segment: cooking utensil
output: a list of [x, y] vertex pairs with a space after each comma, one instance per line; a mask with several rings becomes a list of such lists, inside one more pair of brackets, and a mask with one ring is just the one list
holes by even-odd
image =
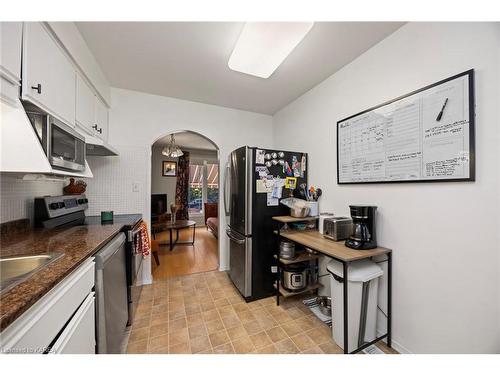
[[293, 217], [300, 218], [307, 217], [309, 213], [310, 209], [309, 207], [293, 207], [295, 208], [291, 208], [290, 215]]
[[280, 258], [285, 259], [293, 259], [296, 257], [295, 250], [295, 245], [293, 242], [287, 241], [281, 241], [280, 244]]
[[307, 287], [307, 266], [302, 263], [297, 263], [282, 267], [282, 284], [284, 288], [290, 291], [301, 291]]
[[316, 200], [320, 199], [318, 198], [321, 197], [322, 193], [322, 191], [319, 187], [316, 191]]

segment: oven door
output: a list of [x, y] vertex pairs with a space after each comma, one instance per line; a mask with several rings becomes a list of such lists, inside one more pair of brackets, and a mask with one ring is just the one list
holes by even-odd
[[143, 257], [142, 253], [135, 251], [136, 243], [140, 229], [140, 221], [131, 230], [127, 231], [127, 256], [126, 260], [127, 276], [127, 287], [128, 309], [128, 325], [132, 324], [138, 304], [142, 289], [142, 279]]
[[69, 126], [51, 116], [47, 116], [48, 139], [47, 140], [47, 154], [50, 164], [54, 167], [60, 169], [65, 169], [75, 171], [81, 171], [85, 170], [86, 149], [84, 138]]

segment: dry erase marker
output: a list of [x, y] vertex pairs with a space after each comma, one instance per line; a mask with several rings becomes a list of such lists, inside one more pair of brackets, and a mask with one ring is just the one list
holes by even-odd
[[448, 101], [448, 98], [446, 98], [441, 110], [438, 115], [436, 119], [436, 121], [440, 121], [443, 115], [443, 113]]

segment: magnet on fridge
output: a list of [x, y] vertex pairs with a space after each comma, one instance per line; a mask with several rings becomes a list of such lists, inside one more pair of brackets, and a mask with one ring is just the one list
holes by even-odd
[[256, 152], [256, 159], [255, 163], [258, 164], [264, 164], [265, 160], [265, 150], [257, 149]]
[[285, 188], [290, 189], [295, 189], [296, 187], [297, 182], [297, 178], [293, 177], [286, 177], [285, 182]]
[[271, 161], [266, 161], [265, 165], [267, 166], [265, 167], [269, 167], [268, 168], [272, 166], [272, 165]]
[[291, 169], [289, 164], [288, 161], [285, 161], [285, 174], [288, 176], [292, 176], [293, 174], [292, 169]]
[[272, 158], [272, 159], [276, 159], [278, 156], [279, 155], [275, 152], [274, 152], [271, 154]]
[[285, 155], [284, 152], [280, 151], [278, 154], [279, 158], [284, 158]]
[[272, 156], [271, 158], [271, 154], [267, 153], [266, 153], [264, 157], [265, 157], [265, 160], [271, 160]]

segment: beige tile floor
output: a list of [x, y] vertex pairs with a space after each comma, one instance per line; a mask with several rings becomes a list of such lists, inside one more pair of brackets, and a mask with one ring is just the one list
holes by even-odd
[[283, 354], [305, 353], [307, 354], [342, 353], [341, 349], [331, 339], [331, 329], [314, 316], [301, 302], [304, 296], [300, 296], [285, 300], [277, 307], [274, 297], [248, 303], [244, 301], [228, 278], [226, 273], [215, 271], [160, 280], [144, 287], [134, 322], [131, 329], [127, 350], [128, 353], [157, 353], [170, 354], [207, 353], [230, 354], [262, 353]]

